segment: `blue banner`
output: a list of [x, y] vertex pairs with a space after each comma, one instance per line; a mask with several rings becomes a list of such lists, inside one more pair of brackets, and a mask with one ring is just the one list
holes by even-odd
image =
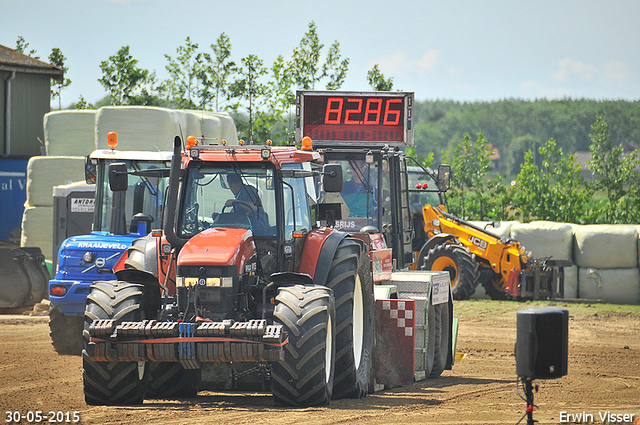
[[26, 172], [28, 159], [0, 158], [0, 224], [0, 240], [12, 242], [18, 244], [20, 243], [22, 217], [24, 209], [24, 204], [26, 200]]

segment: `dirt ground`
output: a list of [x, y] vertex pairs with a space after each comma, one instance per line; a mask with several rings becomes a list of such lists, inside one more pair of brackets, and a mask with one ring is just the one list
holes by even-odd
[[[71, 356], [60, 356], [54, 352], [49, 340], [47, 318], [0, 315], [0, 410], [3, 422], [12, 421], [7, 411], [22, 413], [41, 411], [45, 415], [56, 412], [70, 413], [69, 420], [76, 411], [82, 423], [126, 424], [208, 424], [212, 423], [245, 424], [268, 423], [275, 424], [400, 423], [477, 424], [516, 424], [524, 413], [525, 402], [518, 397], [513, 350], [516, 337], [516, 312], [521, 309], [544, 304], [525, 304], [485, 301], [466, 301], [456, 303], [456, 315], [460, 320], [457, 351], [468, 355], [439, 378], [415, 383], [411, 386], [378, 392], [360, 400], [334, 400], [329, 407], [300, 409], [274, 407], [270, 394], [200, 392], [197, 397], [189, 400], [153, 400], [136, 407], [92, 407], [85, 404], [82, 391], [81, 358]], [[533, 417], [542, 424], [574, 422], [569, 415], [588, 413], [587, 423], [603, 423], [599, 416], [606, 413], [634, 415], [630, 423], [640, 416], [640, 315], [637, 307], [614, 306], [610, 309], [597, 306], [563, 304], [570, 311], [569, 356], [568, 376], [553, 380], [536, 380], [540, 390], [535, 395], [536, 410]]]

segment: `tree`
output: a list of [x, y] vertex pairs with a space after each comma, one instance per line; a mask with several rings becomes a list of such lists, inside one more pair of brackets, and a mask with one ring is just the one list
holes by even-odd
[[503, 175], [493, 178], [489, 175], [493, 170], [491, 157], [495, 152], [482, 133], [478, 133], [477, 141], [472, 141], [470, 136], [467, 132], [463, 138], [463, 142], [455, 146], [452, 161], [448, 160], [449, 153], [444, 154], [443, 162], [451, 162], [453, 173], [452, 186], [449, 193], [451, 209], [454, 213], [462, 218], [480, 220], [497, 220], [505, 218], [504, 199], [505, 189], [502, 183]]
[[29, 43], [24, 40], [23, 36], [18, 36], [18, 38], [16, 42], [16, 50], [33, 58], [39, 60], [39, 56], [36, 56], [37, 53], [35, 49], [30, 50], [27, 54], [27, 48], [28, 50]]
[[546, 220], [577, 223], [581, 222], [585, 215], [587, 206], [592, 193], [580, 173], [580, 165], [574, 155], [565, 155], [552, 138], [543, 146], [538, 149], [541, 159], [541, 166], [536, 165], [533, 151], [528, 151], [525, 155], [525, 160], [517, 177], [516, 183], [510, 189], [509, 197], [513, 203], [513, 207], [523, 221], [538, 220]]
[[[203, 86], [203, 92], [207, 96], [202, 96], [213, 100], [213, 106], [215, 111], [223, 110], [230, 106], [228, 104], [231, 98], [228, 86], [229, 79], [236, 69], [236, 63], [230, 60], [231, 52], [231, 45], [229, 37], [223, 31], [218, 38], [215, 43], [210, 46], [213, 52], [213, 56], [208, 53], [203, 53], [204, 68], [199, 77]], [[222, 105], [226, 103], [224, 107]]]
[[110, 57], [108, 61], [102, 61], [100, 67], [104, 76], [98, 80], [110, 95], [113, 105], [134, 104], [135, 100], [136, 90], [140, 93], [150, 93], [145, 84], [153, 84], [155, 77], [148, 70], [136, 67], [138, 60], [134, 59], [129, 50], [129, 46], [123, 46], [116, 54]]
[[169, 63], [165, 67], [169, 74], [169, 78], [165, 80], [160, 88], [161, 92], [164, 92], [172, 103], [179, 108], [188, 109], [204, 109], [211, 100], [211, 96], [208, 85], [202, 84], [203, 81], [207, 81], [204, 77], [205, 73], [204, 56], [198, 52], [198, 44], [191, 41], [190, 37], [187, 37], [184, 46], [180, 46], [176, 49], [177, 55], [175, 61], [170, 55], [164, 54]]
[[[58, 102], [59, 104], [58, 108], [61, 109], [61, 90], [67, 87], [71, 84], [71, 80], [68, 78], [64, 78], [61, 80], [52, 79], [51, 82], [52, 87], [51, 92], [52, 99], [58, 98]], [[66, 73], [68, 70], [64, 63], [66, 61], [66, 57], [64, 56], [59, 48], [53, 48], [51, 53], [48, 58], [50, 63], [58, 68], [63, 70]]]
[[[587, 163], [595, 178], [594, 189], [605, 192], [607, 202], [603, 202], [594, 210], [599, 213], [595, 220], [608, 223], [629, 222], [628, 209], [624, 204], [628, 199], [630, 194], [638, 193], [637, 176], [637, 169], [640, 165], [639, 153], [638, 149], [626, 156], [621, 145], [614, 145], [610, 137], [607, 124], [599, 114], [592, 126], [593, 132], [589, 135], [591, 142], [590, 148], [591, 158]], [[634, 198], [633, 207], [637, 205], [638, 198]]]
[[267, 87], [259, 81], [267, 72], [262, 60], [255, 55], [251, 54], [241, 60], [241, 65], [237, 69], [238, 76], [233, 82], [230, 87], [230, 92], [232, 96], [238, 98], [240, 101], [236, 105], [236, 109], [244, 99], [248, 102], [246, 109], [248, 113], [249, 120], [248, 127], [248, 140], [253, 144], [253, 115], [256, 111], [256, 105], [260, 103], [260, 98], [266, 94]]
[[316, 84], [326, 78], [330, 79], [326, 85], [326, 90], [336, 90], [340, 88], [344, 82], [348, 70], [349, 60], [348, 58], [341, 60], [339, 44], [337, 40], [330, 47], [325, 61], [320, 66], [321, 52], [324, 47], [320, 42], [315, 22], [311, 21], [308, 26], [309, 30], [301, 40], [299, 46], [295, 48], [288, 68], [294, 83], [301, 88], [306, 90], [314, 89]]
[[379, 65], [375, 64], [373, 68], [367, 72], [367, 81], [371, 88], [376, 91], [391, 91], [393, 87], [393, 77], [386, 79], [379, 69]]
[[257, 134], [260, 140], [271, 139], [278, 139], [286, 142], [289, 137], [287, 126], [285, 120], [285, 116], [290, 108], [291, 104], [295, 102], [295, 96], [292, 92], [293, 81], [285, 63], [284, 59], [281, 54], [275, 60], [270, 70], [270, 78], [266, 85], [266, 90], [269, 95], [264, 97], [263, 105], [265, 112], [258, 115], [255, 125]]

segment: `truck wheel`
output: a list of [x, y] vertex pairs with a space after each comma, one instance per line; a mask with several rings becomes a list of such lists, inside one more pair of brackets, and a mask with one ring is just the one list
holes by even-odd
[[184, 369], [180, 363], [174, 362], [150, 362], [148, 368], [148, 380], [146, 398], [157, 399], [186, 398], [191, 398], [196, 396], [201, 378], [201, 369]]
[[63, 355], [73, 355], [80, 356], [83, 348], [83, 340], [82, 336], [84, 323], [82, 316], [69, 316], [64, 314], [56, 307], [51, 307], [49, 314], [49, 318], [50, 335], [53, 347], [58, 354]]
[[112, 319], [119, 323], [126, 321], [139, 321], [144, 319], [142, 303], [143, 293], [143, 285], [135, 284], [119, 281], [98, 281], [93, 284], [87, 297], [87, 304], [85, 312], [83, 362], [83, 385], [86, 404], [92, 405], [114, 405], [137, 404], [142, 403], [144, 396], [146, 380], [145, 362], [97, 362], [90, 359], [87, 350], [89, 336], [88, 331], [89, 326], [95, 319]]
[[281, 287], [277, 296], [274, 314], [275, 321], [280, 323], [288, 334], [288, 343], [285, 347], [285, 361], [272, 363], [271, 386], [273, 392], [274, 400], [277, 405], [305, 407], [310, 406], [326, 405], [330, 402], [334, 385], [334, 369], [335, 347], [334, 341], [335, 325], [335, 306], [331, 290], [321, 286], [312, 286], [297, 285], [288, 287]]
[[463, 247], [459, 245], [448, 243], [444, 243], [436, 246], [430, 250], [424, 260], [422, 270], [444, 271], [448, 271], [450, 275], [452, 293], [454, 300], [465, 300], [470, 298], [479, 282], [479, 265], [475, 258], [475, 255], [470, 253]]
[[336, 306], [336, 334], [335, 343], [336, 347], [335, 398], [363, 398], [368, 392], [371, 374], [374, 340], [374, 302], [372, 286], [372, 280], [368, 259], [359, 242], [350, 238], [345, 238], [338, 246], [330, 267], [330, 271], [327, 280], [327, 286], [333, 290]]

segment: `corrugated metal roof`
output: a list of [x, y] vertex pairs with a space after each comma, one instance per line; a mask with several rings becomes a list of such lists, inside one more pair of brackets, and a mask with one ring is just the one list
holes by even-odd
[[37, 73], [50, 75], [52, 78], [63, 79], [64, 71], [50, 64], [33, 58], [23, 54], [16, 50], [0, 45], [0, 71], [14, 71], [28, 73]]

